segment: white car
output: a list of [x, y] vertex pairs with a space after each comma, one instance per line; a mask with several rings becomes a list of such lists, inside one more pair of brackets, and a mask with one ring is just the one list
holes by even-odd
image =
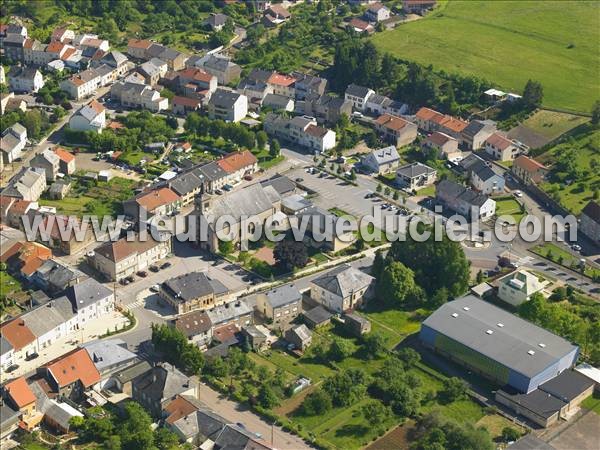
[[572, 249], [577, 252], [581, 251], [581, 249], [582, 249], [580, 245], [576, 244], [574, 244], [573, 246], [572, 244]]
[[519, 190], [515, 191], [514, 190], [514, 195], [519, 198], [523, 197], [523, 193]]
[[156, 284], [152, 286], [151, 285], [150, 290], [152, 292], [158, 292], [159, 290], [159, 286], [160, 285]]

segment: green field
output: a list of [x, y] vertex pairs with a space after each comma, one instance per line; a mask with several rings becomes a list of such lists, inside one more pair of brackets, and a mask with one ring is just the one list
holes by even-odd
[[380, 49], [388, 51], [405, 60], [412, 60], [445, 71], [476, 75], [495, 83], [495, 87], [520, 93], [528, 79], [540, 80], [544, 88], [544, 106], [575, 111], [590, 111], [594, 100], [600, 96], [600, 85], [598, 75], [600, 68], [600, 56], [597, 45], [600, 38], [600, 2], [527, 1], [451, 1], [423, 19], [401, 25], [392, 31], [374, 34], [373, 41]]
[[495, 198], [496, 204], [496, 216], [499, 217], [503, 215], [509, 215], [513, 217], [516, 223], [520, 222], [524, 215], [521, 209], [521, 205], [512, 197], [503, 197], [499, 198]]
[[557, 138], [566, 132], [588, 121], [586, 117], [546, 110], [538, 110], [531, 116], [524, 121], [523, 125], [548, 139], [553, 140]]

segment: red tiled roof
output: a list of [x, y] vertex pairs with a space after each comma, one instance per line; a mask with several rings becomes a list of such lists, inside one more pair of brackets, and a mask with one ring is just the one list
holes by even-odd
[[276, 72], [269, 77], [268, 82], [268, 83], [280, 86], [288, 87], [296, 82], [296, 78], [293, 77], [288, 75], [276, 73]]
[[60, 388], [71, 384], [79, 380], [86, 389], [100, 381], [100, 375], [86, 349], [79, 348], [44, 365], [52, 375]]
[[388, 114], [384, 114], [379, 117], [375, 121], [377, 124], [396, 131], [400, 130], [411, 123], [402, 118]]
[[196, 68], [188, 68], [177, 72], [180, 77], [197, 81], [210, 82], [214, 76], [200, 69]]
[[91, 101], [87, 106], [91, 107], [96, 113], [97, 114], [101, 114], [105, 109], [105, 107], [100, 103], [96, 100], [95, 99]]
[[33, 392], [27, 383], [24, 377], [20, 377], [12, 381], [11, 381], [5, 385], [5, 390], [16, 405], [20, 409], [33, 403], [37, 400]]
[[229, 154], [223, 158], [217, 161], [217, 164], [226, 172], [230, 174], [236, 172], [245, 168], [253, 165], [257, 163], [257, 159], [249, 150], [245, 150], [240, 152], [234, 152]]
[[64, 44], [59, 41], [53, 41], [46, 47], [46, 52], [51, 53], [60, 53], [60, 51], [64, 48], [65, 44]]
[[513, 145], [512, 141], [507, 138], [501, 134], [497, 132], [491, 135], [485, 142], [501, 150], [503, 150], [507, 148], [512, 145]]
[[177, 201], [181, 198], [176, 193], [169, 188], [165, 188], [167, 187], [154, 190], [149, 192], [137, 198], [137, 203], [148, 211], [151, 211], [161, 206], [169, 204]]
[[58, 156], [60, 160], [66, 163], [68, 163], [74, 160], [75, 156], [63, 148], [59, 147], [54, 148], [54, 153]]
[[148, 40], [129, 39], [128, 43], [128, 47], [143, 49], [146, 49], [150, 47], [153, 43], [152, 41]]
[[536, 161], [535, 160], [524, 155], [519, 155], [514, 161], [513, 165], [519, 167], [520, 167], [529, 172], [533, 172], [539, 169], [547, 170], [546, 166]]
[[439, 117], [439, 118], [443, 118], [444, 116], [440, 113], [432, 109], [425, 107], [421, 107], [417, 113], [416, 112], [416, 117], [419, 119], [427, 121], [432, 120]]
[[190, 107], [197, 107], [202, 102], [199, 100], [181, 96], [174, 96], [172, 100], [172, 104], [175, 105], [180, 105]]
[[25, 213], [31, 205], [32, 201], [22, 200], [18, 200], [13, 203], [13, 204], [9, 210], [11, 214], [17, 215], [21, 215], [25, 214]]
[[460, 132], [465, 129], [468, 125], [468, 123], [460, 119], [455, 118], [450, 116], [445, 116], [444, 120], [441, 121], [440, 125], [452, 131], [456, 132]]
[[36, 338], [29, 328], [25, 325], [24, 320], [20, 318], [17, 318], [13, 320], [5, 323], [0, 326], [0, 332], [5, 339], [9, 342], [16, 351], [35, 341]]
[[68, 47], [63, 54], [61, 58], [63, 60], [68, 60], [70, 56], [72, 56], [77, 50], [73, 47]]
[[181, 396], [177, 395], [164, 409], [166, 413], [168, 413], [166, 420], [167, 423], [172, 424], [181, 418], [193, 413], [199, 409], [196, 406], [188, 400]]
[[371, 25], [367, 22], [357, 18], [352, 18], [349, 23], [352, 27], [357, 28], [361, 30], [367, 30], [370, 26]]

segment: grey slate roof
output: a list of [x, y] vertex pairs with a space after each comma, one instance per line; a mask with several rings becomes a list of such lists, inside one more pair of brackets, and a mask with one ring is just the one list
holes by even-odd
[[109, 370], [115, 366], [131, 361], [132, 362], [137, 359], [137, 355], [127, 349], [127, 344], [121, 339], [115, 338], [113, 339], [92, 341], [81, 345], [85, 348], [97, 369], [101, 373], [106, 370]]
[[151, 370], [151, 365], [146, 361], [141, 361], [131, 366], [122, 370], [115, 374], [114, 377], [116, 379], [122, 384], [126, 383], [138, 377]]
[[182, 302], [188, 301], [211, 294], [220, 295], [228, 292], [227, 287], [223, 285], [220, 281], [210, 278], [203, 272], [190, 272], [170, 279], [162, 283], [162, 287], [171, 295]]
[[84, 275], [76, 269], [75, 270], [61, 264], [52, 260], [47, 260], [36, 270], [36, 277], [37, 277], [43, 280], [50, 286], [56, 287], [58, 291], [61, 291], [67, 287], [69, 283]]
[[485, 121], [473, 120], [462, 130], [462, 134], [468, 136], [472, 138], [478, 133], [483, 130], [489, 131], [493, 131], [497, 128], [492, 123]]
[[36, 337], [40, 337], [67, 321], [74, 317], [73, 309], [69, 300], [65, 297], [60, 297], [23, 314], [21, 317], [25, 322], [26, 325]]
[[[556, 335], [472, 295], [468, 295], [459, 299], [444, 304], [426, 319], [423, 324], [513, 370], [526, 376], [535, 376], [566, 355], [576, 350], [576, 346]], [[491, 330], [493, 334], [488, 334], [486, 330]], [[534, 350], [533, 356], [527, 353]]]
[[508, 446], [507, 449], [514, 450], [555, 450], [555, 448], [549, 444], [541, 440], [531, 433], [530, 433], [525, 436], [521, 438], [514, 443]]
[[214, 327], [240, 317], [250, 314], [252, 314], [253, 310], [245, 301], [237, 300], [238, 301], [231, 302], [217, 306], [206, 312]]
[[271, 106], [277, 108], [286, 108], [291, 100], [290, 98], [279, 94], [267, 94], [263, 101], [263, 106]]
[[202, 437], [201, 441], [208, 439], [215, 440], [221, 432], [227, 423], [227, 420], [217, 414], [208, 408], [200, 408], [200, 409], [189, 415], [179, 419], [172, 424], [180, 433], [188, 439], [199, 435]]
[[350, 84], [347, 88], [345, 92], [348, 96], [349, 95], [362, 98], [366, 97], [370, 90], [368, 87], [365, 87], [353, 84]]
[[303, 312], [304, 317], [313, 323], [317, 325], [331, 319], [332, 315], [331, 313], [327, 311], [324, 307], [320, 305], [308, 311]]
[[347, 264], [342, 264], [312, 281], [312, 283], [328, 291], [344, 298], [350, 295], [354, 292], [362, 289], [368, 286], [373, 282], [374, 278], [367, 274]]
[[235, 103], [239, 98], [242, 94], [237, 92], [224, 89], [218, 88], [211, 96], [209, 103], [219, 108], [232, 108]]
[[9, 429], [13, 426], [17, 424], [20, 420], [21, 412], [15, 410], [6, 404], [2, 404], [0, 407], [0, 426], [3, 431]]
[[293, 284], [277, 287], [267, 292], [266, 296], [269, 303], [273, 308], [276, 308], [284, 306], [294, 302], [300, 301], [303, 297], [297, 287]]
[[297, 336], [297, 337], [300, 341], [304, 342], [308, 340], [312, 337], [312, 333], [305, 324], [299, 324], [301, 325], [297, 325], [290, 329], [286, 332], [286, 336], [293, 335]]
[[538, 389], [554, 396], [567, 403], [569, 403], [591, 387], [594, 386], [594, 381], [574, 370], [564, 370], [561, 374], [538, 386]]
[[217, 181], [222, 179], [228, 175], [219, 165], [216, 161], [213, 161], [200, 167], [194, 170], [194, 173], [198, 176], [202, 176], [206, 179], [210, 181]]
[[169, 182], [169, 187], [179, 195], [183, 196], [200, 188], [204, 181], [200, 178], [193, 172], [187, 172], [177, 176]]
[[448, 179], [443, 179], [436, 187], [436, 197], [439, 192], [443, 192], [447, 198], [448, 197], [455, 199], [459, 199], [471, 205], [481, 207], [489, 198], [488, 196], [477, 192]]
[[282, 175], [277, 175], [265, 181], [261, 181], [261, 185], [264, 187], [271, 186], [275, 189], [280, 196], [293, 192], [296, 188], [296, 184], [292, 180], [286, 176]]
[[172, 398], [187, 391], [195, 385], [194, 381], [190, 379], [172, 365], [164, 362], [161, 366], [155, 366], [149, 371], [134, 380], [133, 382], [139, 392], [144, 393], [148, 399], [161, 401]]
[[397, 174], [407, 178], [413, 178], [435, 172], [436, 170], [424, 164], [417, 162], [408, 164], [399, 168], [396, 172]]
[[12, 346], [4, 337], [0, 335], [0, 354], [2, 355], [6, 354], [12, 350], [14, 350]]
[[299, 194], [293, 194], [282, 199], [282, 206], [289, 210], [293, 212], [298, 212], [303, 210], [309, 207], [313, 204], [312, 203]]
[[93, 278], [87, 278], [87, 279], [67, 289], [66, 294], [73, 304], [76, 310], [89, 306], [107, 298], [113, 294], [111, 290], [101, 284]]
[[388, 164], [399, 160], [400, 158], [397, 150], [395, 146], [392, 145], [381, 149], [373, 150], [367, 157], [365, 157], [375, 161], [374, 162], [378, 165]]

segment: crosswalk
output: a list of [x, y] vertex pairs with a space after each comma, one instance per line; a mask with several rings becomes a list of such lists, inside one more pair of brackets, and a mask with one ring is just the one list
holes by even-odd
[[145, 306], [146, 300], [142, 298], [135, 301], [135, 302], [124, 305], [124, 308], [130, 311], [136, 309], [140, 308]]

